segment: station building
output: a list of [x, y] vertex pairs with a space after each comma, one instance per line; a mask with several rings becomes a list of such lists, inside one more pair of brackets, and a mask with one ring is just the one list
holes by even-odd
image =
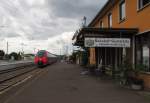
[[136, 65], [141, 64], [145, 65], [147, 67], [141, 75], [141, 79], [142, 77], [146, 83], [145, 86], [150, 88], [150, 0], [108, 0], [107, 2], [98, 13], [95, 17], [89, 24], [88, 26], [82, 28], [76, 32], [73, 38], [75, 41], [74, 45], [79, 46], [83, 48], [86, 48], [88, 52], [88, 65], [91, 65], [97, 67], [101, 64], [107, 69], [112, 71], [116, 69], [125, 61], [132, 65], [132, 66], [136, 68]]

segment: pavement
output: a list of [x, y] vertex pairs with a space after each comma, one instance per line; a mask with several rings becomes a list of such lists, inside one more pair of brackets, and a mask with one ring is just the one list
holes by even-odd
[[20, 88], [16, 91], [9, 97], [7, 99], [4, 103], [150, 103], [150, 101], [146, 100], [143, 96], [139, 95], [134, 91], [133, 91], [123, 88], [117, 86], [112, 82], [108, 80], [105, 80], [86, 75], [81, 75], [81, 71], [82, 69], [80, 66], [72, 64], [61, 63], [57, 63], [42, 69], [46, 70], [35, 79], [24, 84], [24, 86]]

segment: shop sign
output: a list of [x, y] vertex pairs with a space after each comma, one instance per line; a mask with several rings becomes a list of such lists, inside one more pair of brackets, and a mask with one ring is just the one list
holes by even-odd
[[85, 38], [85, 39], [84, 43], [85, 47], [124, 47], [129, 48], [131, 43], [129, 42], [131, 42], [129, 38]]

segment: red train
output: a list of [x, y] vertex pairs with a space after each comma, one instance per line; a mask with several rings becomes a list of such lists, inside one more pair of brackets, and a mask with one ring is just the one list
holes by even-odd
[[55, 63], [57, 60], [57, 56], [53, 54], [48, 52], [49, 51], [44, 50], [40, 50], [40, 52], [39, 50], [35, 56], [34, 62], [38, 67], [42, 67], [47, 65], [50, 64]]

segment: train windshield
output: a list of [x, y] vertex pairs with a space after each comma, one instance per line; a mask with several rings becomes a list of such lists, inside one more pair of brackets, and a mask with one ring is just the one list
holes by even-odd
[[43, 57], [45, 55], [45, 51], [39, 51], [37, 54], [38, 57]]

